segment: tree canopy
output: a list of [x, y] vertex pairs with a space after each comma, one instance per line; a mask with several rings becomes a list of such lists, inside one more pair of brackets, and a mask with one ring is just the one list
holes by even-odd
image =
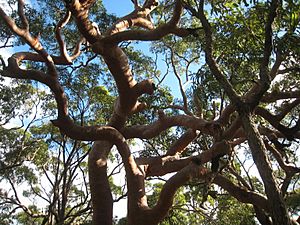
[[[299, 207], [300, 203], [300, 166], [299, 157], [300, 121], [300, 1], [205, 0], [132, 0], [125, 3], [133, 9], [130, 13], [119, 17], [107, 11], [102, 1], [94, 0], [32, 1], [10, 0], [0, 6], [0, 147], [0, 220], [5, 224], [128, 224], [132, 225], [179, 224], [232, 224], [295, 225], [300, 223]], [[114, 211], [114, 203], [127, 200], [127, 216], [121, 219]]]

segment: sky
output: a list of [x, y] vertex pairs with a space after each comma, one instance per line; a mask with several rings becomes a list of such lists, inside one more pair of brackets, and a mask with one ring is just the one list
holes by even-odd
[[102, 0], [105, 7], [109, 13], [112, 13], [118, 16], [123, 16], [129, 13], [133, 10], [133, 5], [131, 1], [129, 0]]

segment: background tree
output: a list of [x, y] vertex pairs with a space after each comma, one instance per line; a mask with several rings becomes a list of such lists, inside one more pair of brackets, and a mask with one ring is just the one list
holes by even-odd
[[[226, 224], [233, 221], [243, 224], [255, 224], [254, 215], [261, 224], [283, 225], [296, 223], [292, 218], [296, 213], [299, 194], [299, 163], [297, 155], [300, 125], [299, 114], [299, 3], [291, 1], [195, 1], [191, 0], [159, 1], [155, 0], [133, 1], [133, 11], [121, 18], [108, 15], [100, 1], [79, 0], [51, 2], [37, 1], [42, 10], [18, 0], [7, 2], [11, 7], [10, 14], [0, 7], [2, 48], [27, 45], [27, 49], [15, 53], [6, 61], [2, 59], [1, 76], [15, 78], [9, 86], [2, 86], [1, 133], [1, 178], [10, 185], [11, 190], [1, 190], [1, 204], [4, 221], [10, 222], [11, 215], [21, 223], [56, 224], [87, 223], [92, 210], [92, 224], [113, 224], [113, 202], [127, 196], [127, 218], [120, 220], [119, 224], [177, 224], [185, 223]], [[126, 175], [126, 189], [114, 184], [108, 163], [119, 158], [113, 154], [113, 145], [118, 150]], [[47, 202], [44, 212], [36, 206], [22, 204], [16, 187], [26, 181], [25, 196], [36, 195]], [[169, 91], [163, 85], [170, 76], [177, 82], [180, 96], [174, 100]], [[136, 48], [136, 42], [150, 41], [152, 59]], [[9, 129], [6, 125], [19, 114], [24, 121], [20, 129]], [[37, 175], [51, 183], [51, 190], [41, 190], [43, 182]], [[133, 153], [133, 145], [136, 139], [140, 150]], [[255, 163], [258, 173], [251, 172], [251, 162]], [[153, 178], [164, 179], [163, 183], [151, 182]], [[30, 112], [32, 107], [36, 108], [33, 118]], [[42, 114], [38, 104], [44, 104]], [[244, 213], [237, 213], [242, 206]]]

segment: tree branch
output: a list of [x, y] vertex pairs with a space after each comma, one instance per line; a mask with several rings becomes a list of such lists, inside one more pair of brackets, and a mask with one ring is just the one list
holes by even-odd
[[69, 56], [67, 52], [65, 41], [63, 39], [61, 35], [61, 30], [69, 21], [71, 17], [71, 12], [67, 10], [66, 14], [58, 23], [55, 29], [55, 34], [57, 41], [58, 42], [61, 55], [67, 62], [71, 63], [72, 61]]
[[214, 183], [218, 185], [227, 191], [234, 197], [241, 202], [245, 203], [249, 203], [258, 207], [268, 212], [270, 212], [270, 208], [268, 202], [268, 200], [263, 196], [258, 193], [249, 190], [238, 186], [233, 183], [227, 178], [219, 174], [214, 178], [213, 183]]
[[208, 174], [208, 170], [202, 166], [198, 166], [193, 163], [191, 163], [178, 172], [167, 181], [164, 185], [162, 190], [161, 190], [159, 198], [157, 203], [150, 212], [150, 213], [153, 223], [148, 223], [151, 224], [158, 224], [158, 222], [162, 220], [166, 215], [173, 203], [174, 196], [177, 190], [183, 185], [189, 181], [193, 179], [205, 179], [207, 174]]
[[18, 0], [18, 14], [21, 20], [22, 24], [24, 27], [23, 29], [28, 32], [29, 32], [29, 24], [27, 19], [24, 13], [24, 6], [25, 6], [24, 2], [25, 4], [24, 0]]
[[195, 130], [198, 130], [204, 133], [208, 134], [212, 134], [213, 132], [214, 122], [209, 122], [203, 119], [197, 118], [192, 116], [184, 115], [178, 115], [176, 116], [169, 116], [171, 117], [164, 116], [155, 122], [151, 124], [147, 125], [137, 125], [130, 127], [126, 127], [121, 130], [121, 131], [127, 139], [132, 138], [151, 138], [156, 136], [161, 132], [173, 126], [181, 126]]
[[93, 4], [96, 0], [89, 0], [83, 1], [75, 0], [70, 2], [67, 0], [65, 0], [67, 9], [71, 11], [72, 15], [75, 19], [78, 28], [80, 32], [90, 44], [94, 44], [96, 41], [100, 39], [100, 35], [99, 31], [92, 23], [89, 19], [88, 16], [89, 9]]
[[171, 156], [177, 154], [181, 154], [185, 149], [199, 134], [199, 132], [191, 129], [188, 129], [182, 136], [173, 143], [167, 152], [166, 155], [170, 155]]
[[131, 27], [136, 26], [151, 30], [155, 28], [154, 27], [152, 23], [149, 19], [150, 18], [149, 16], [152, 11], [157, 7], [158, 3], [157, 1], [147, 1], [143, 7], [138, 6], [138, 1], [134, 1], [135, 6], [135, 10], [131, 13], [121, 18], [114, 23], [111, 28], [110, 28], [105, 32], [105, 36], [109, 36], [123, 31]]
[[283, 159], [282, 156], [277, 149], [272, 146], [266, 141], [265, 142], [266, 148], [272, 153], [279, 165], [285, 172], [285, 173], [290, 175], [291, 177], [295, 174], [298, 173], [300, 173], [300, 168], [293, 166], [289, 164], [286, 164]]
[[[53, 60], [52, 58], [42, 46], [38, 39], [39, 38], [34, 37], [33, 38], [29, 32], [28, 26], [26, 29], [22, 29], [18, 27], [12, 19], [8, 16], [6, 14], [0, 6], [0, 16], [4, 21], [5, 23], [9, 28], [13, 32], [25, 40], [26, 43], [31, 47], [38, 53], [39, 53], [46, 63], [51, 75], [57, 75]], [[22, 19], [23, 22], [27, 27], [25, 15]], [[22, 17], [23, 11], [22, 9], [19, 10]], [[21, 7], [23, 2], [24, 1], [20, 0], [21, 5], [18, 6]]]
[[176, 172], [180, 170], [184, 167], [188, 165], [191, 161], [198, 165], [203, 165], [208, 162], [212, 160], [212, 159], [221, 155], [227, 155], [231, 153], [232, 149], [231, 144], [224, 141], [215, 143], [210, 149], [205, 150], [201, 153], [199, 155], [187, 157], [185, 158], [181, 158], [177, 155], [173, 156], [155, 157], [149, 158], [140, 158], [136, 159], [138, 165], [147, 165], [145, 172], [147, 177], [152, 176], [161, 176], [165, 175], [169, 173]]
[[259, 74], [261, 81], [262, 88], [261, 92], [264, 93], [269, 87], [270, 83], [269, 70], [268, 72], [270, 57], [271, 57], [272, 47], [272, 25], [274, 20], [276, 16], [276, 12], [278, 7], [278, 0], [272, 0], [269, 13], [265, 27], [264, 45], [264, 49], [263, 56], [260, 66], [260, 70]]
[[204, 0], [200, 0], [200, 9], [197, 15], [196, 15], [200, 20], [204, 29], [205, 35], [205, 42], [206, 40], [205, 49], [205, 58], [208, 65], [210, 69], [213, 73], [215, 77], [223, 88], [230, 99], [235, 105], [239, 105], [241, 104], [241, 100], [237, 93], [235, 91], [233, 87], [222, 72], [220, 70], [213, 56], [213, 47], [212, 34], [211, 27], [204, 13]]
[[179, 36], [186, 36], [190, 34], [190, 33], [191, 32], [186, 29], [181, 28], [177, 28], [177, 25], [180, 19], [180, 18], [182, 11], [182, 7], [181, 2], [180, 0], [176, 0], [172, 18], [166, 23], [150, 31], [134, 30], [128, 31], [118, 32], [110, 36], [105, 37], [101, 40], [102, 42], [111, 43], [119, 43], [126, 40], [142, 40], [147, 41], [154, 40], [158, 40], [165, 36], [169, 34], [175, 34]]

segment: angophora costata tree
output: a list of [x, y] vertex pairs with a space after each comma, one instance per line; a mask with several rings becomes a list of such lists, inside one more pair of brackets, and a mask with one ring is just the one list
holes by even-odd
[[[212, 22], [208, 20], [204, 1], [190, 1], [178, 0], [160, 3], [172, 5], [172, 13], [167, 22], [157, 25], [151, 21], [151, 15], [158, 8], [159, 0], [132, 1], [134, 9], [131, 13], [117, 20], [112, 26], [105, 30], [94, 25], [89, 18], [89, 11], [96, 0], [65, 0], [65, 17], [58, 21], [54, 31], [60, 51], [60, 55], [51, 55], [38, 38], [31, 34], [28, 20], [24, 11], [24, 1], [18, 0], [18, 16], [21, 23], [17, 24], [0, 7], [0, 15], [7, 27], [29, 45], [35, 52], [19, 52], [12, 55], [7, 63], [2, 60], [1, 76], [38, 81], [48, 86], [52, 92], [57, 104], [57, 118], [52, 121], [53, 125], [58, 127], [63, 134], [75, 140], [95, 141], [89, 155], [89, 178], [92, 203], [94, 224], [112, 224], [113, 199], [107, 174], [107, 160], [112, 146], [116, 146], [124, 164], [126, 174], [128, 205], [128, 223], [137, 225], [146, 224], [158, 224], [167, 214], [172, 204], [175, 192], [182, 186], [192, 180], [207, 180], [219, 186], [241, 202], [252, 204], [258, 219], [261, 223], [279, 225], [292, 224], [284, 199], [293, 176], [299, 172], [299, 168], [286, 162], [279, 141], [285, 139], [292, 141], [299, 138], [300, 121], [299, 116], [289, 124], [281, 123], [299, 104], [299, 89], [285, 91], [281, 90], [271, 91], [271, 82], [280, 74], [294, 73], [298, 68], [288, 67], [286, 63], [284, 69], [280, 67], [290, 55], [279, 46], [284, 42], [279, 40], [275, 47], [273, 30], [278, 11], [283, 9], [283, 2], [274, 0], [270, 3], [265, 3], [265, 24], [260, 24], [263, 28], [261, 51], [257, 71], [257, 76], [250, 89], [242, 91], [237, 89], [228, 77], [228, 73], [220, 66], [222, 54], [215, 58], [214, 37], [219, 35]], [[205, 117], [195, 109], [190, 109], [186, 96], [182, 88], [183, 104], [174, 108], [183, 110], [183, 114], [170, 116], [165, 114], [163, 110], [158, 110], [158, 119], [150, 124], [126, 126], [126, 122], [131, 115], [147, 110], [147, 105], [137, 99], [145, 94], [152, 95], [155, 91], [155, 86], [151, 80], [136, 81], [129, 64], [128, 57], [122, 49], [120, 43], [127, 41], [158, 41], [169, 35], [187, 39], [191, 34], [202, 43], [206, 63], [213, 79], [217, 81], [225, 95], [226, 107], [221, 109], [219, 117], [211, 119]], [[73, 121], [68, 114], [68, 101], [63, 87], [59, 81], [58, 65], [69, 65], [79, 56], [83, 42], [90, 46], [91, 51], [103, 59], [115, 81], [118, 94], [111, 117], [106, 126], [80, 126]], [[225, 155], [231, 156], [241, 143], [249, 145], [253, 159], [263, 183], [265, 194], [259, 193], [230, 167], [231, 171], [238, 183], [219, 173], [218, 168], [211, 171], [206, 164], [212, 160], [214, 169], [218, 158]], [[178, 126], [185, 128], [186, 132], [171, 145], [163, 156], [134, 158], [126, 141], [134, 138], [149, 139], [156, 137], [169, 128]], [[153, 208], [148, 207], [145, 191], [145, 181], [147, 177], [163, 175], [176, 172], [164, 185], [156, 204]], [[73, 18], [82, 38], [70, 56], [60, 30]], [[187, 157], [181, 157], [188, 145], [196, 139], [199, 134], [210, 136], [214, 143], [209, 149], [201, 149], [200, 154]], [[27, 70], [19, 67], [20, 63], [25, 60], [44, 63], [46, 70]], [[202, 28], [184, 28], [179, 24], [186, 11]], [[285, 176], [282, 183], [278, 185], [270, 159], [272, 155]], [[275, 115], [270, 112], [271, 107], [262, 107], [278, 100], [286, 100]], [[281, 39], [286, 38], [296, 32], [299, 21], [294, 19], [293, 29], [281, 32]], [[216, 3], [211, 0], [209, 10], [214, 9]], [[266, 122], [257, 127], [258, 118]], [[258, 7], [259, 3], [250, 1], [251, 6]], [[237, 3], [250, 7], [247, 1]], [[176, 48], [171, 49], [171, 58], [176, 52]], [[174, 68], [175, 76], [179, 76]], [[226, 56], [229, 62], [230, 56]]]

